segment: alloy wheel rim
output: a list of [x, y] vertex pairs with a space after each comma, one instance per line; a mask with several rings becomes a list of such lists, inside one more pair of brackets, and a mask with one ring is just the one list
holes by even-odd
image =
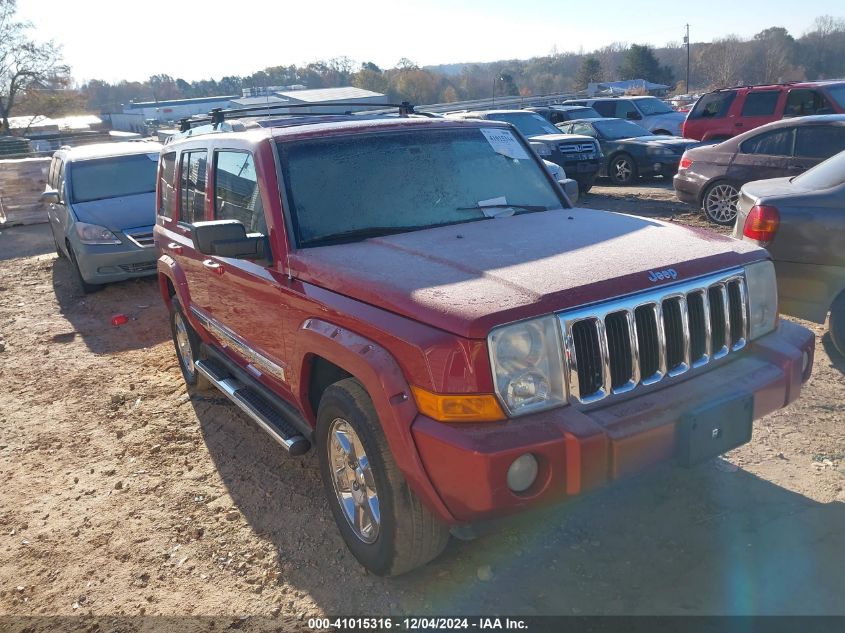
[[626, 182], [630, 178], [631, 172], [631, 168], [626, 159], [618, 159], [615, 164], [615, 171], [617, 179], [622, 182]]
[[737, 203], [739, 199], [739, 192], [732, 185], [721, 184], [712, 188], [707, 197], [706, 204], [707, 213], [712, 219], [723, 222], [727, 222], [735, 219], [737, 212]]
[[192, 350], [186, 324], [181, 314], [177, 312], [175, 318], [176, 342], [182, 364], [189, 373], [193, 374], [195, 370]]
[[341, 418], [335, 418], [330, 425], [328, 447], [329, 464], [332, 472], [332, 483], [339, 504], [348, 523], [358, 539], [367, 544], [372, 544], [377, 540], [380, 526], [380, 504], [370, 463], [360, 439], [349, 422]]

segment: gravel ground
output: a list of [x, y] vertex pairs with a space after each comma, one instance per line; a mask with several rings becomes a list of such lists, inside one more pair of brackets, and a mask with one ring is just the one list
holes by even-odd
[[[173, 351], [165, 312], [153, 279], [113, 285], [94, 295], [81, 296], [67, 261], [54, 255], [43, 225], [0, 233], [0, 507], [0, 615], [210, 615], [240, 626], [242, 616], [279, 618], [261, 621], [304, 627], [309, 616], [330, 614], [845, 614], [845, 491], [845, 360], [835, 354], [823, 328], [808, 324], [818, 335], [814, 376], [797, 403], [756, 423], [753, 442], [701, 467], [686, 471], [665, 466], [572, 503], [521, 516], [494, 534], [472, 542], [453, 541], [441, 557], [423, 569], [392, 580], [367, 575], [346, 550], [324, 500], [314, 455], [291, 459], [220, 395], [186, 393]], [[668, 218], [705, 227], [701, 217], [675, 202], [665, 183], [634, 188], [595, 187], [583, 205]], [[127, 313], [130, 322], [118, 329], [109, 324], [114, 313]], [[57, 629], [56, 621], [47, 622], [26, 630]]]

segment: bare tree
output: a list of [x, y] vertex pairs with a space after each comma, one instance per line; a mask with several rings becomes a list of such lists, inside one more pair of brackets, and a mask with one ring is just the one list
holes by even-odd
[[16, 21], [15, 14], [17, 9], [16, 0], [0, 0], [0, 132], [7, 132], [9, 128], [8, 118], [18, 96], [22, 91], [34, 84], [50, 85], [57, 76], [67, 76], [69, 68], [60, 64], [60, 50], [53, 42], [37, 43], [29, 39], [28, 32], [31, 27], [29, 23]]
[[737, 85], [743, 81], [742, 73], [746, 70], [748, 55], [748, 44], [735, 35], [730, 35], [722, 39], [715, 40], [710, 44], [702, 47], [697, 57], [697, 69], [714, 87], [728, 87]]

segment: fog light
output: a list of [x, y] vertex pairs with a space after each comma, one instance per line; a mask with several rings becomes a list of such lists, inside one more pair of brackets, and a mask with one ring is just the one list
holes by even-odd
[[653, 166], [654, 171], [656, 172], [660, 172], [662, 169], [662, 164], [660, 163], [655, 163]]
[[538, 463], [535, 457], [531, 454], [524, 454], [517, 458], [510, 466], [507, 473], [507, 482], [509, 489], [517, 493], [526, 491], [533, 484], [537, 477], [538, 471]]

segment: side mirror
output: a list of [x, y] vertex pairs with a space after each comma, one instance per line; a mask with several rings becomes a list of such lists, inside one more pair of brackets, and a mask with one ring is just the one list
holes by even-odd
[[576, 205], [578, 201], [580, 192], [578, 182], [573, 179], [567, 178], [558, 182], [564, 190], [573, 205]]
[[235, 220], [218, 220], [198, 222], [191, 225], [194, 244], [197, 250], [203, 254], [250, 260], [267, 259], [269, 252], [266, 241], [266, 237], [261, 235], [247, 235], [246, 230], [242, 222]]
[[47, 204], [59, 204], [59, 192], [55, 190], [45, 190], [40, 196], [41, 201]]
[[626, 114], [626, 119], [629, 120], [641, 120], [642, 117], [638, 112], [634, 111], [628, 111]]

